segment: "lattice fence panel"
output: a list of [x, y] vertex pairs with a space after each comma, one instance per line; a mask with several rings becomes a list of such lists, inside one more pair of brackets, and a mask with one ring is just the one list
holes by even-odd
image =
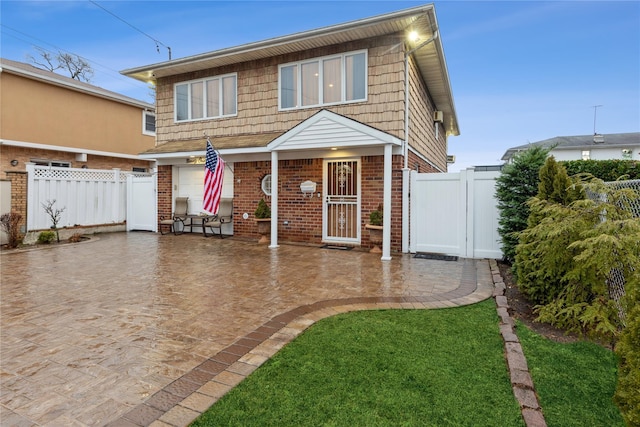
[[71, 227], [77, 225], [97, 225], [121, 223], [126, 220], [126, 203], [127, 175], [144, 176], [149, 174], [108, 170], [76, 169], [28, 165], [27, 169], [29, 173], [27, 226], [29, 230], [47, 229], [52, 225], [50, 217], [44, 211], [43, 204], [55, 200], [54, 209], [64, 209], [61, 215], [59, 227]]

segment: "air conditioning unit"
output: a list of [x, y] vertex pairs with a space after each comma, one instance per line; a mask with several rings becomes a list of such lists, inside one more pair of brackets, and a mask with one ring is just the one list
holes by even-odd
[[455, 155], [447, 155], [447, 163], [455, 163]]
[[442, 111], [434, 111], [434, 122], [437, 122], [442, 123], [444, 118], [443, 113]]

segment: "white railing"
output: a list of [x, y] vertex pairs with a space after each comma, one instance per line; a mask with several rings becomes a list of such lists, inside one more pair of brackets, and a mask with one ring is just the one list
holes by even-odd
[[85, 226], [123, 223], [126, 219], [126, 194], [127, 176], [134, 172], [123, 172], [118, 169], [107, 170], [63, 168], [59, 167], [39, 166], [27, 163], [28, 180], [27, 203], [27, 231], [47, 229], [52, 226], [51, 218], [46, 213], [43, 206], [54, 200], [53, 210], [64, 209], [61, 214], [58, 227], [72, 227], [78, 225]]

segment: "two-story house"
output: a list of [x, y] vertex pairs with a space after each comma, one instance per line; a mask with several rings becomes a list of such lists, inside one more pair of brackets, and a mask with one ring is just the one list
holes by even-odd
[[433, 4], [405, 10], [122, 71], [125, 75], [156, 84], [157, 146], [141, 155], [158, 163], [158, 216], [169, 216], [176, 196], [189, 196], [191, 214], [202, 212], [204, 160], [207, 135], [226, 163], [222, 197], [232, 197], [234, 206], [233, 235], [244, 237], [257, 237], [253, 213], [261, 197], [268, 201], [272, 210], [271, 247], [277, 246], [278, 240], [366, 247], [371, 245], [365, 229], [370, 213], [380, 205], [384, 207], [383, 259], [390, 259], [390, 250], [407, 251], [409, 219], [409, 171], [447, 172], [447, 137], [459, 134], [454, 102]]
[[27, 220], [27, 163], [44, 166], [72, 168], [105, 169], [119, 168], [123, 171], [149, 171], [154, 162], [140, 158], [139, 153], [155, 146], [155, 106], [138, 100], [23, 63], [0, 58], [0, 183], [2, 187], [2, 213], [17, 212], [22, 216], [21, 228], [24, 233]]

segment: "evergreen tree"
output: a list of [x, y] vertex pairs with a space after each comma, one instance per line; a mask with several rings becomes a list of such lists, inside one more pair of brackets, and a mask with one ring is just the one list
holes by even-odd
[[515, 248], [518, 242], [517, 233], [526, 229], [529, 212], [527, 201], [538, 193], [539, 171], [549, 152], [548, 148], [534, 146], [530, 148], [514, 156], [512, 163], [505, 165], [500, 176], [497, 180], [496, 187], [496, 197], [498, 201], [499, 217], [499, 224], [498, 231], [502, 240], [502, 249], [506, 260], [512, 263], [515, 259]]
[[538, 304], [547, 303], [557, 296], [566, 286], [565, 274], [572, 265], [574, 254], [567, 246], [579, 239], [579, 234], [582, 230], [582, 223], [559, 223], [562, 219], [571, 214], [569, 207], [573, 202], [584, 198], [584, 192], [580, 183], [572, 181], [567, 174], [566, 169], [550, 156], [539, 170], [538, 194], [527, 202], [530, 209], [526, 230], [519, 235], [513, 270], [521, 290], [534, 302]]

